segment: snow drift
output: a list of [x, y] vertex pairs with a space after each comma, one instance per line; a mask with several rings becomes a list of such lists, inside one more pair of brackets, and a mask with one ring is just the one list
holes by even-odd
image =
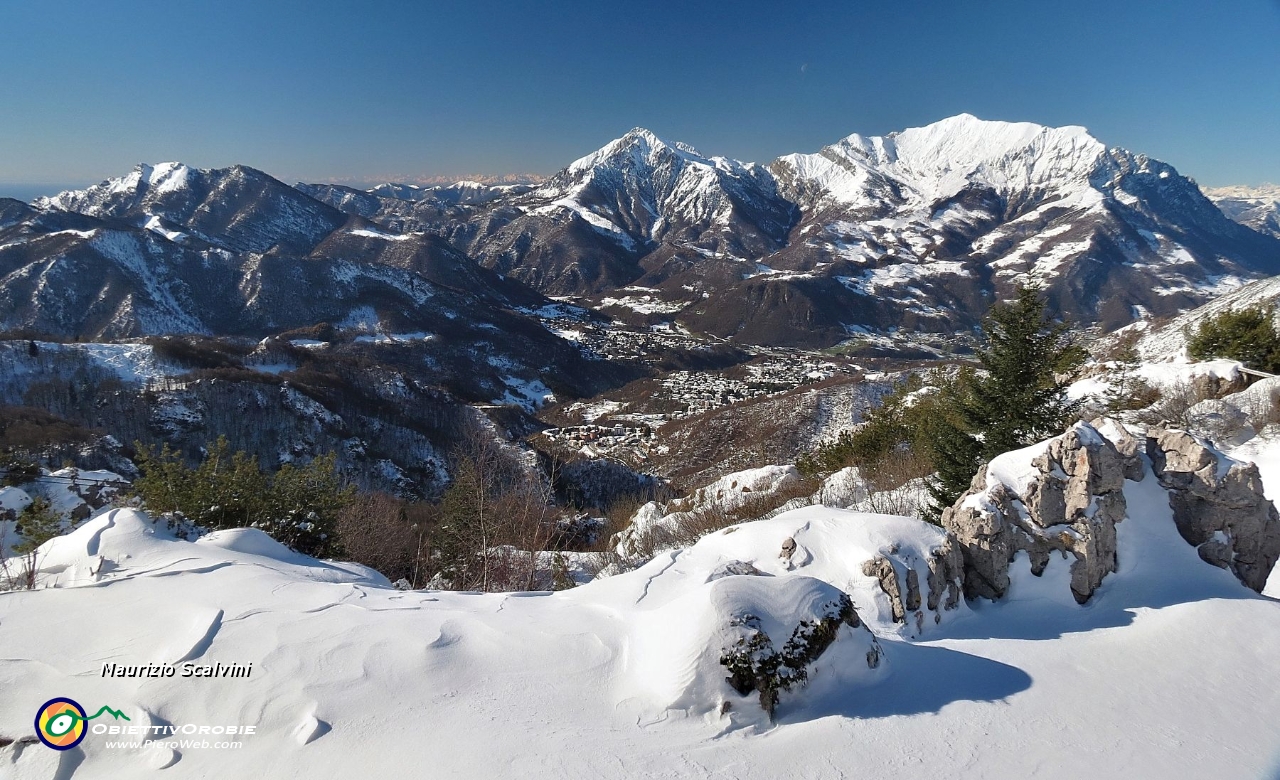
[[[392, 776], [411, 766], [441, 776], [530, 777], [646, 776], [838, 777], [879, 768], [938, 778], [960, 774], [1005, 777], [1208, 777], [1265, 775], [1278, 767], [1280, 691], [1264, 683], [1279, 674], [1280, 605], [1245, 588], [1231, 569], [1211, 565], [1180, 533], [1167, 487], [1148, 471], [1142, 480], [1121, 479], [1125, 518], [1115, 524], [1115, 566], [1081, 607], [1074, 596], [1071, 559], [1053, 551], [1033, 573], [1027, 550], [1015, 550], [999, 602], [959, 600], [961, 553], [943, 530], [915, 520], [812, 506], [717, 531], [688, 548], [664, 553], [637, 570], [558, 593], [489, 594], [399, 591], [363, 567], [304, 558], [247, 529], [185, 542], [133, 509], [108, 511], [42, 548], [42, 589], [0, 594], [0, 766], [5, 777], [145, 777], [164, 767], [174, 777]], [[93, 733], [74, 749], [59, 753], [33, 742], [32, 715], [54, 695], [119, 709], [136, 725], [157, 729], [191, 723], [255, 726], [236, 749], [210, 749], [161, 740], [128, 744]], [[253, 663], [252, 676], [234, 680], [103, 677], [102, 665]], [[1021, 469], [1052, 443], [990, 468], [1000, 485], [1022, 486]], [[1120, 435], [1104, 426], [1093, 430], [1110, 443]]]

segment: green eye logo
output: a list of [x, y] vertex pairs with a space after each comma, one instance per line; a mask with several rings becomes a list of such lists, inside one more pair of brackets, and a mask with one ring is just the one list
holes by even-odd
[[117, 719], [131, 720], [123, 712], [104, 706], [92, 716], [87, 715], [83, 707], [75, 701], [64, 697], [59, 697], [48, 701], [39, 708], [35, 720], [35, 726], [38, 737], [43, 744], [55, 750], [68, 750], [79, 744], [84, 738], [87, 732], [86, 722], [107, 712]]

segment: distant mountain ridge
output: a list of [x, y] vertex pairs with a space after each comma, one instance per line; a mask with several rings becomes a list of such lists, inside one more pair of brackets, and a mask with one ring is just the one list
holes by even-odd
[[469, 402], [510, 398], [534, 406], [554, 388], [590, 395], [613, 377], [613, 371], [543, 325], [539, 313], [557, 304], [526, 286], [479, 265], [438, 235], [398, 233], [324, 203], [257, 170], [242, 166], [205, 170], [167, 163], [139, 166], [123, 177], [27, 204], [0, 198], [0, 329], [78, 340], [115, 340], [165, 334], [199, 334], [256, 340], [325, 323], [328, 338], [414, 352], [414, 374], [458, 390]]
[[1280, 185], [1265, 184], [1257, 187], [1235, 186], [1215, 188], [1204, 188], [1205, 194], [1230, 218], [1257, 231], [1280, 238]]
[[[1042, 284], [1056, 311], [1082, 323], [1115, 328], [1146, 315], [1172, 315], [1263, 276], [1280, 273], [1280, 239], [1231, 220], [1191, 181], [1163, 162], [1101, 143], [1083, 128], [986, 121], [964, 114], [883, 137], [849, 136], [815, 153], [785, 155], [765, 166], [710, 155], [638, 127], [533, 186], [465, 182], [429, 187], [387, 184], [364, 190], [333, 184], [286, 185], [243, 165], [204, 172], [176, 163], [139, 167], [128, 175], [89, 188], [0, 209], [0, 223], [56, 220], [97, 219], [152, 236], [164, 262], [181, 262], [185, 252], [303, 258], [433, 272], [432, 283], [447, 283], [486, 299], [536, 307], [541, 294], [578, 297], [608, 313], [639, 321], [674, 321], [694, 331], [744, 343], [817, 347], [898, 332], [968, 333], [992, 303], [1023, 282]], [[21, 253], [30, 263], [47, 256], [28, 247]], [[0, 256], [21, 245], [1, 238]]]
[[688, 327], [744, 342], [824, 347], [866, 333], [913, 329], [947, 333], [971, 328], [990, 304], [1018, 283], [1042, 283], [1057, 311], [1083, 323], [1117, 327], [1146, 314], [1174, 314], [1258, 277], [1280, 272], [1280, 240], [1232, 222], [1187, 179], [1166, 163], [1103, 144], [1081, 127], [1050, 128], [1029, 123], [992, 122], [964, 115], [882, 137], [850, 136], [815, 153], [786, 155], [765, 166], [706, 155], [638, 128], [571, 164], [533, 190], [505, 194], [482, 203], [452, 205], [380, 197], [377, 210], [369, 200], [359, 214], [395, 229], [429, 232], [446, 238], [477, 261], [551, 294], [585, 296], [615, 313], [675, 320]]

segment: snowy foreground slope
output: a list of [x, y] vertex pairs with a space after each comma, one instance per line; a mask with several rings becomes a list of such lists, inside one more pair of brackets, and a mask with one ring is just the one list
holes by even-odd
[[[195, 542], [177, 540], [135, 510], [113, 510], [50, 544], [43, 566], [57, 587], [0, 594], [0, 737], [18, 741], [0, 749], [0, 778], [51, 778], [208, 777], [914, 777], [1274, 778], [1280, 764], [1280, 602], [1248, 591], [1229, 572], [1203, 563], [1174, 529], [1166, 494], [1148, 470], [1144, 480], [1123, 485], [1130, 516], [1118, 524], [1118, 568], [1082, 607], [1070, 595], [1067, 560], [1053, 559], [1040, 579], [1016, 560], [1006, 600], [938, 609], [920, 625], [893, 623], [890, 602], [862, 564], [880, 556], [890, 561], [900, 577], [928, 575], [924, 562], [945, 540], [940, 530], [914, 520], [811, 507], [714, 533], [687, 550], [662, 555], [638, 570], [556, 594], [478, 594], [396, 591], [367, 569], [304, 559], [252, 530], [214, 533]], [[728, 685], [718, 656], [740, 633], [748, 612], [774, 639], [850, 595], [859, 620], [839, 625], [833, 644], [808, 668], [809, 686], [783, 692], [773, 725], [752, 695], [739, 695]], [[141, 726], [255, 725], [239, 749], [108, 747], [109, 736], [90, 733], [77, 748], [61, 753], [27, 741], [38, 706], [59, 695], [78, 700], [91, 713], [108, 704]], [[254, 664], [248, 679], [103, 679], [102, 664]], [[778, 555], [789, 538], [795, 542], [789, 559]]]

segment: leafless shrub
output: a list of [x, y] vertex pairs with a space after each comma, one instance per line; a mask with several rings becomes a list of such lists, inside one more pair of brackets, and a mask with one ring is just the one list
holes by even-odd
[[867, 481], [869, 490], [884, 491], [899, 487], [912, 481], [927, 476], [933, 472], [933, 465], [929, 458], [911, 448], [899, 447], [890, 452], [878, 461], [862, 470], [862, 476]]
[[414, 589], [424, 584], [428, 576], [425, 563], [429, 555], [429, 533], [435, 523], [434, 508], [421, 502], [410, 503], [384, 493], [362, 494], [338, 513], [335, 527], [346, 558], [379, 571], [393, 581], [406, 580]]
[[1166, 425], [1185, 430], [1194, 424], [1189, 411], [1198, 403], [1213, 396], [1205, 385], [1189, 381], [1177, 381], [1163, 388], [1158, 401], [1136, 414], [1138, 422], [1148, 425]]
[[587, 547], [586, 554], [579, 556], [580, 564], [594, 577], [607, 570], [619, 571], [625, 568], [625, 562], [616, 549], [617, 535], [627, 529], [643, 503], [637, 495], [627, 494], [615, 500], [604, 513], [605, 523], [598, 531], [592, 544]]
[[1101, 362], [1119, 362], [1136, 364], [1140, 357], [1137, 350], [1137, 345], [1144, 331], [1131, 329], [1098, 343], [1095, 357]]
[[760, 495], [732, 508], [718, 502], [702, 505], [690, 510], [671, 514], [649, 527], [634, 531], [629, 540], [632, 558], [646, 560], [665, 550], [689, 547], [705, 536], [740, 523], [763, 519], [793, 503], [807, 504], [818, 486], [814, 480], [802, 479], [774, 491]]
[[920, 516], [927, 502], [920, 489], [920, 481], [932, 473], [933, 465], [929, 458], [908, 447], [898, 447], [862, 470], [867, 497], [850, 508], [861, 511], [906, 516]]
[[1247, 416], [1249, 423], [1257, 432], [1269, 425], [1280, 424], [1280, 389], [1274, 389], [1264, 398], [1256, 398], [1243, 405], [1243, 410]]
[[866, 500], [858, 505], [856, 509], [875, 513], [918, 518], [924, 517], [929, 505], [929, 495], [922, 481], [917, 480], [890, 489], [870, 492]]
[[549, 562], [537, 552], [549, 549], [556, 537], [558, 513], [553, 494], [554, 464], [549, 478], [532, 463], [522, 462], [519, 452], [503, 444], [479, 426], [465, 437], [454, 456], [454, 480], [440, 502], [440, 522], [434, 530], [432, 558], [438, 570], [437, 584], [460, 590], [501, 591], [538, 589], [550, 581]]
[[1134, 376], [1122, 381], [1113, 395], [1108, 400], [1106, 411], [1112, 413], [1144, 409], [1158, 402], [1162, 396], [1160, 390], [1139, 377]]

